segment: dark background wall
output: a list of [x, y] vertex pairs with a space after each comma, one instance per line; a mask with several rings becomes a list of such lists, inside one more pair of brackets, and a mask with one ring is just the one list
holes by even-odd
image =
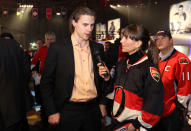
[[63, 39], [63, 38], [68, 36], [69, 35], [68, 26], [68, 21], [67, 17], [65, 18], [60, 17], [62, 16], [53, 16], [52, 19], [48, 20], [47, 21], [46, 16], [39, 16], [39, 18], [37, 19], [33, 19], [31, 16], [31, 14], [28, 14], [28, 16], [23, 16], [23, 18], [21, 18], [17, 16], [14, 14], [13, 14], [6, 17], [2, 17], [0, 18], [1, 32], [9, 32], [13, 34], [16, 40], [17, 40], [25, 47], [27, 47], [26, 43], [27, 44], [36, 40], [40, 38], [43, 39], [44, 37], [45, 32], [50, 31], [51, 31], [55, 32], [58, 39]]
[[[90, 1], [86, 1], [86, 5], [95, 10], [97, 14], [97, 18], [96, 22], [107, 23], [108, 20], [117, 18], [121, 18], [121, 27], [125, 27], [128, 23], [129, 24], [135, 23], [142, 24], [147, 28], [148, 28], [151, 33], [152, 34], [157, 31], [163, 29], [167, 30], [169, 27], [169, 9], [171, 4], [176, 3], [172, 0], [172, 1], [161, 1], [157, 3], [153, 3], [154, 1], [149, 0], [144, 3], [145, 4], [139, 5], [131, 5], [127, 7], [125, 6], [118, 8], [113, 9], [108, 5], [101, 7], [99, 2], [95, 0], [88, 0]], [[70, 34], [68, 28], [68, 20], [69, 16], [71, 13], [78, 5], [77, 5], [70, 11], [68, 11], [68, 15], [64, 18], [60, 16], [53, 15], [52, 19], [48, 20], [45, 13], [39, 14], [39, 18], [34, 20], [31, 16], [31, 12], [29, 10], [28, 14], [24, 14], [22, 18], [15, 15], [15, 11], [7, 15], [9, 16], [1, 16], [0, 18], [1, 32], [11, 32], [14, 36], [24, 47], [28, 47], [28, 43], [34, 41], [39, 38], [44, 38], [44, 33], [48, 31], [53, 31], [56, 33], [57, 39], [64, 39], [64, 38], [69, 36]], [[94, 34], [95, 36], [95, 31]]]
[[147, 28], [148, 28], [152, 35], [152, 33], [154, 33], [159, 30], [164, 29], [169, 29], [169, 12], [171, 4], [173, 4], [173, 2], [166, 2], [165, 1], [157, 4], [149, 3], [146, 4], [142, 6], [127, 6], [129, 7], [121, 6], [123, 7], [112, 9], [114, 8], [109, 8], [106, 10], [105, 11], [105, 17], [102, 17], [100, 21], [104, 21], [106, 23], [108, 19], [121, 18], [121, 27], [123, 27], [127, 25], [128, 24], [134, 24], [132, 23], [142, 24]]

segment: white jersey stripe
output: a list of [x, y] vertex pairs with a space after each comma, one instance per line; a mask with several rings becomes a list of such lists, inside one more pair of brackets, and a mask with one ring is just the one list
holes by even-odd
[[109, 99], [113, 99], [112, 100], [114, 99], [114, 94], [115, 92], [114, 91], [112, 92], [106, 95], [108, 96], [105, 96]]
[[187, 79], [190, 80], [189, 72], [187, 72]]
[[182, 79], [184, 82], [184, 72], [182, 72]]
[[139, 115], [138, 120], [141, 124], [142, 125], [147, 128], [152, 128], [152, 125], [149, 124], [144, 122], [144, 120], [143, 122], [141, 115], [140, 117]]
[[[137, 110], [133, 110], [126, 107], [125, 107], [121, 114], [116, 118], [119, 122], [121, 122], [125, 120], [135, 119], [142, 114], [142, 112]], [[117, 111], [119, 106], [121, 105], [115, 101], [113, 107], [113, 114], [116, 114]]]
[[[136, 119], [138, 116], [138, 119], [141, 124], [142, 125], [147, 128], [151, 128], [153, 126], [148, 123], [145, 123], [142, 119], [141, 117], [142, 113], [141, 111], [135, 110], [125, 107], [123, 111], [122, 112], [119, 117], [115, 118], [120, 122], [122, 122], [126, 120]], [[114, 102], [113, 110], [113, 114], [116, 114], [116, 110], [117, 112], [119, 105], [120, 107], [120, 104], [116, 102]]]

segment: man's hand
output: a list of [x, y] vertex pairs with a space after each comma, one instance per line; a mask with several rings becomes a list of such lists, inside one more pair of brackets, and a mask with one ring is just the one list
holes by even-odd
[[102, 115], [103, 119], [107, 114], [107, 113], [105, 105], [101, 104], [100, 105], [99, 104]]
[[32, 74], [32, 76], [35, 82], [35, 85], [40, 85], [41, 76], [40, 73], [36, 72], [38, 71], [33, 71]]
[[57, 113], [53, 114], [49, 116], [48, 117], [48, 122], [53, 125], [55, 125], [59, 123], [60, 119], [60, 113]]

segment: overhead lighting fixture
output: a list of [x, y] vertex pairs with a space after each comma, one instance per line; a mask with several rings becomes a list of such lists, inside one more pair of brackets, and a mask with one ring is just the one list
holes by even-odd
[[24, 10], [22, 10], [21, 13], [24, 14]]
[[116, 6], [112, 5], [109, 6], [112, 8], [116, 8]]
[[18, 10], [16, 13], [17, 16], [20, 16], [21, 14]]
[[117, 7], [121, 7], [122, 6], [118, 4]]
[[34, 6], [30, 4], [22, 4], [18, 7], [20, 7], [23, 8], [21, 7], [26, 8], [24, 7], [32, 8]]
[[56, 15], [59, 16], [62, 14], [59, 12], [57, 12]]

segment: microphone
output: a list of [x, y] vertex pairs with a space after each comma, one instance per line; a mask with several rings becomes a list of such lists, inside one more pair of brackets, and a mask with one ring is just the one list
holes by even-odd
[[[99, 64], [100, 62], [101, 64], [101, 66], [105, 66], [104, 63], [101, 58], [100, 52], [98, 48], [97, 47], [94, 51], [94, 54]], [[103, 74], [105, 78], [109, 76], [108, 72], [104, 73], [106, 74]]]

